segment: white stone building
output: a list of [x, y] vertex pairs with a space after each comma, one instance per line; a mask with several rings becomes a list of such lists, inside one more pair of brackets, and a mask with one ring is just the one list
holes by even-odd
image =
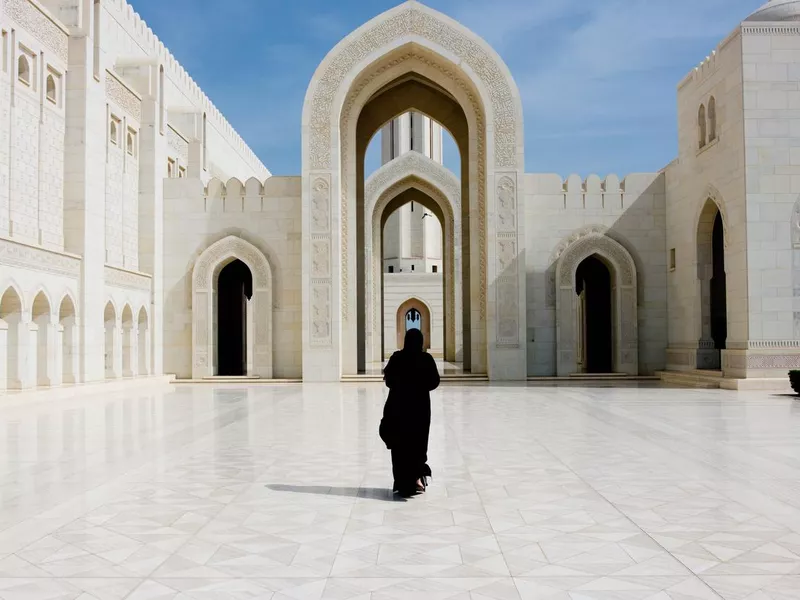
[[[380, 15], [342, 40], [321, 63], [308, 88], [302, 123], [303, 168], [298, 177], [273, 177], [125, 0], [1, 0], [2, 64], [0, 71], [0, 391], [168, 374], [187, 379], [226, 375], [330, 381], [358, 374], [394, 348], [408, 310], [428, 335], [431, 351], [495, 381], [590, 373], [650, 374], [661, 371], [721, 370], [727, 385], [766, 385], [800, 364], [800, 1], [772, 0], [738, 27], [678, 85], [680, 155], [659, 173], [580, 177], [525, 173], [521, 99], [511, 74], [493, 48], [457, 22], [413, 0]], [[462, 156], [459, 177], [442, 167], [441, 126], [451, 133]], [[369, 139], [383, 129], [384, 166], [365, 179], [364, 158]]]

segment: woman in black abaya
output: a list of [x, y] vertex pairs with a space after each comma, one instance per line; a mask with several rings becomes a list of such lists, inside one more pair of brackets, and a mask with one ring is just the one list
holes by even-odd
[[423, 351], [423, 336], [420, 330], [412, 329], [406, 333], [403, 351], [395, 352], [384, 370], [384, 381], [390, 390], [380, 429], [381, 437], [391, 451], [394, 477], [394, 491], [405, 497], [424, 491], [431, 471], [427, 464], [427, 452], [431, 417], [430, 392], [439, 386], [440, 378], [433, 356]]

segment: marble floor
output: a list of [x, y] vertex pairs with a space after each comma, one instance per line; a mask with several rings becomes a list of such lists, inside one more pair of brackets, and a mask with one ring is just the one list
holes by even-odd
[[77, 393], [69, 400], [0, 406], [0, 599], [160, 600], [211, 599], [629, 600], [782, 600], [800, 597], [800, 401], [780, 394], [631, 387], [451, 386], [435, 391], [430, 459], [435, 478], [428, 494], [405, 502], [392, 498], [389, 457], [376, 434], [385, 392], [379, 383], [236, 388], [176, 387], [92, 397]]

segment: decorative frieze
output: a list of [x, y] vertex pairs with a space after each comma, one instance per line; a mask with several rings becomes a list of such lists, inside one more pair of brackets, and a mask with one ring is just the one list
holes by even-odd
[[122, 269], [108, 265], [104, 269], [105, 283], [108, 286], [149, 292], [152, 288], [152, 277], [146, 274]]
[[167, 144], [173, 156], [180, 159], [183, 164], [188, 163], [189, 151], [189, 142], [184, 137], [171, 127], [168, 127], [167, 132]]
[[56, 24], [49, 16], [44, 13], [34, 4], [26, 0], [5, 0], [5, 15], [31, 33], [40, 41], [58, 56], [64, 63], [68, 63], [68, 48], [69, 38], [68, 33]]
[[106, 97], [125, 111], [138, 122], [141, 122], [142, 108], [142, 102], [140, 97], [136, 94], [113, 73], [110, 71], [106, 71]]
[[0, 237], [0, 265], [5, 265], [18, 267], [55, 274], [77, 279], [80, 275], [81, 269], [81, 261], [80, 257], [57, 252], [21, 243]]

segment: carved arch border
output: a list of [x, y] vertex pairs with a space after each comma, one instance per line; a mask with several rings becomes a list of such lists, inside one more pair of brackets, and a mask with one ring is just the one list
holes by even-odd
[[704, 193], [701, 197], [695, 211], [695, 217], [693, 222], [695, 227], [694, 234], [696, 235], [706, 204], [709, 200], [714, 203], [722, 216], [723, 224], [723, 240], [726, 251], [729, 246], [729, 224], [727, 208], [722, 195], [714, 185], [709, 184], [704, 188]]
[[381, 309], [380, 305], [382, 274], [381, 248], [375, 246], [376, 241], [382, 239], [381, 230], [383, 213], [394, 198], [409, 189], [416, 189], [430, 197], [440, 208], [445, 219], [442, 225], [444, 230], [443, 243], [445, 270], [445, 347], [453, 362], [458, 351], [462, 299], [458, 292], [467, 293], [462, 287], [462, 261], [460, 255], [462, 229], [460, 221], [461, 209], [461, 194], [458, 180], [445, 167], [418, 153], [408, 153], [384, 165], [370, 177], [366, 185], [365, 198], [365, 268], [367, 296], [366, 313], [371, 316], [366, 334], [367, 338], [367, 358], [373, 361], [380, 360]]
[[247, 375], [268, 379], [272, 379], [273, 367], [273, 326], [273, 279], [271, 266], [265, 255], [252, 244], [236, 236], [228, 236], [208, 247], [196, 260], [192, 275], [192, 317], [193, 379], [202, 379], [216, 375], [216, 287], [219, 274], [224, 267], [238, 259], [250, 269], [253, 279], [253, 295], [251, 301], [252, 319], [248, 326], [253, 335], [252, 356], [248, 358], [248, 366], [252, 365], [252, 371]]
[[[515, 284], [510, 286], [511, 270], [506, 271], [504, 281], [495, 281], [500, 252], [521, 251], [523, 244], [523, 222], [514, 215], [514, 231], [507, 231], [501, 244], [496, 235], [495, 193], [513, 194], [514, 213], [521, 204], [524, 172], [523, 115], [520, 93], [506, 64], [487, 42], [454, 20], [418, 2], [410, 0], [369, 21], [340, 42], [319, 65], [308, 88], [303, 109], [303, 132], [304, 274], [310, 271], [311, 244], [309, 210], [316, 180], [326, 178], [330, 186], [329, 202], [332, 230], [317, 242], [326, 242], [332, 273], [336, 273], [336, 280], [304, 275], [303, 290], [304, 314], [304, 367], [318, 366], [323, 359], [332, 366], [318, 376], [327, 378], [353, 368], [355, 321], [355, 290], [351, 271], [357, 263], [353, 234], [356, 206], [348, 196], [355, 188], [354, 173], [346, 173], [353, 149], [347, 145], [345, 123], [352, 129], [351, 115], [357, 113], [348, 97], [357, 87], [361, 91], [355, 101], [371, 95], [365, 90], [405, 60], [412, 58], [419, 73], [432, 76], [435, 82], [447, 81], [462, 96], [472, 94], [471, 101], [458, 100], [467, 112], [473, 111], [481, 123], [470, 123], [470, 205], [476, 222], [470, 226], [477, 240], [472, 246], [470, 281], [475, 301], [470, 337], [481, 350], [473, 359], [473, 367], [493, 369], [500, 378], [525, 377], [525, 345], [519, 343], [524, 334], [525, 313], [524, 256], [513, 262]], [[311, 351], [320, 346], [338, 355], [332, 359]], [[513, 335], [501, 335], [501, 323], [516, 325]], [[511, 183], [500, 190], [497, 183], [504, 177]], [[490, 282], [496, 294], [488, 298]]]
[[618, 242], [603, 234], [590, 232], [571, 243], [560, 255], [556, 268], [557, 298], [557, 367], [559, 376], [570, 376], [576, 372], [578, 363], [577, 351], [578, 345], [577, 334], [578, 298], [576, 292], [576, 276], [579, 265], [588, 257], [598, 255], [610, 268], [612, 277], [613, 337], [614, 368], [616, 372], [634, 376], [638, 375], [638, 297], [636, 264], [630, 252]]

